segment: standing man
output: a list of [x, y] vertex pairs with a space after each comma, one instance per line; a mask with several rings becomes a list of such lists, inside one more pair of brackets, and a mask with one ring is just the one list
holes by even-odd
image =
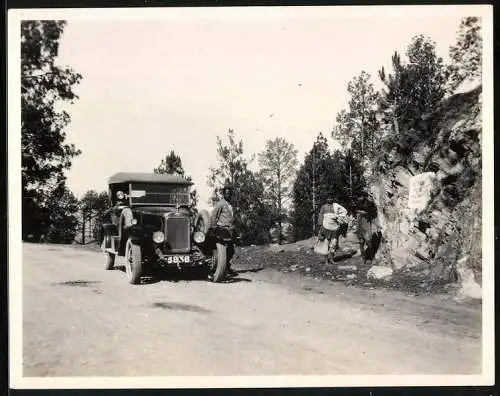
[[[334, 202], [333, 198], [330, 197], [326, 199], [326, 203], [321, 207], [318, 219], [319, 232], [317, 237], [321, 240], [327, 239], [329, 242], [329, 254], [333, 260], [335, 253], [338, 248], [340, 235], [346, 236], [347, 230], [347, 215], [348, 213], [346, 209], [340, 205]], [[334, 220], [338, 223], [339, 227], [335, 230], [329, 230], [322, 226], [326, 214], [331, 214]]]
[[[223, 233], [228, 233], [233, 240], [235, 227], [234, 224], [234, 212], [231, 204], [233, 196], [233, 188], [227, 185], [222, 188], [222, 198], [218, 201], [213, 210], [210, 219], [211, 227], [220, 229]], [[231, 241], [228, 245], [227, 266], [227, 271], [228, 275], [233, 276], [237, 275], [237, 272], [231, 269], [231, 263], [230, 261], [234, 254], [234, 243]]]

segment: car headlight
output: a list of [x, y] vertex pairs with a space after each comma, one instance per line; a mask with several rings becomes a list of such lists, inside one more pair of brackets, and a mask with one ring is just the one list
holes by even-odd
[[164, 233], [160, 231], [157, 231], [153, 233], [152, 237], [154, 242], [157, 243], [161, 243], [163, 242], [165, 238]]
[[204, 233], [200, 231], [196, 231], [193, 236], [194, 241], [197, 243], [201, 243], [205, 241], [205, 235]]

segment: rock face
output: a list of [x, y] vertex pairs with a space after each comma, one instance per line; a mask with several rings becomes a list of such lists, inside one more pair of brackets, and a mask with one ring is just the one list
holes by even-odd
[[481, 107], [481, 85], [471, 91], [455, 95], [443, 101], [442, 105], [429, 117], [437, 121], [437, 127], [413, 148], [413, 152], [405, 162], [395, 150], [385, 154], [383, 165], [373, 172], [371, 182], [371, 194], [377, 207], [377, 220], [382, 233], [382, 242], [373, 264], [391, 268], [395, 274], [434, 281], [455, 282], [463, 287], [461, 291], [477, 298], [481, 280], [482, 241], [481, 231], [482, 196], [481, 191], [482, 176], [481, 169], [481, 136], [482, 130]]

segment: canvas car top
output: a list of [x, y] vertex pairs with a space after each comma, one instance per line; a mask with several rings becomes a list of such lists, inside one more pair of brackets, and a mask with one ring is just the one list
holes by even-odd
[[161, 183], [167, 183], [188, 185], [192, 185], [193, 183], [180, 176], [169, 174], [140, 173], [120, 172], [111, 176], [108, 180], [108, 184], [113, 184], [133, 182]]

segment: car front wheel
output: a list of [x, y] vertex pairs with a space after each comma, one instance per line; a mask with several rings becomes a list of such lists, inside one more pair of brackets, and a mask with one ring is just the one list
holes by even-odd
[[142, 273], [142, 258], [141, 249], [139, 245], [135, 244], [129, 239], [126, 244], [125, 261], [125, 265], [127, 277], [130, 284], [138, 284], [140, 280]]
[[209, 279], [214, 282], [218, 282], [222, 281], [225, 275], [227, 266], [227, 246], [223, 244], [217, 243], [215, 248], [213, 252], [212, 261], [209, 275]]
[[115, 254], [107, 252], [107, 258], [105, 266], [105, 270], [111, 270], [114, 268], [115, 258]]

